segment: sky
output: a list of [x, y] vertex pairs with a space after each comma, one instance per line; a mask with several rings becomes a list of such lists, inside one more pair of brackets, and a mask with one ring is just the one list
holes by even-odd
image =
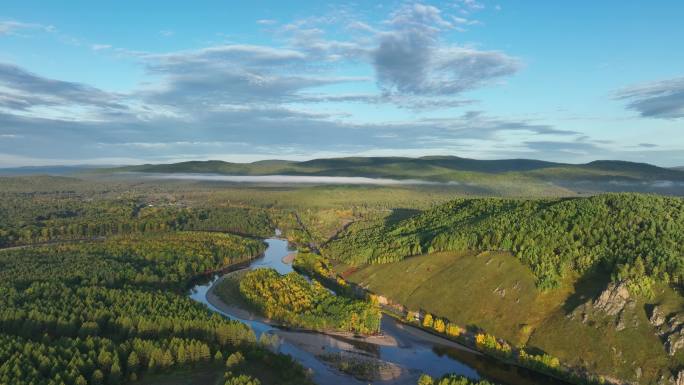
[[0, 167], [88, 164], [93, 165], [156, 163], [216, 159], [238, 162], [272, 159], [300, 160], [335, 156], [405, 156], [450, 155], [482, 159], [529, 158], [578, 163], [601, 159], [617, 159], [684, 167], [684, 2], [678, 0], [653, 2], [621, 0], [559, 2], [488, 0], [345, 2], [303, 1], [64, 1], [3, 0], [0, 10]]

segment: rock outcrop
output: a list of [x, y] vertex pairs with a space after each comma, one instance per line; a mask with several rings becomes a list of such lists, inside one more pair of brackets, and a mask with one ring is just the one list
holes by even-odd
[[588, 301], [584, 304], [577, 307], [568, 317], [581, 320], [584, 324], [611, 316], [614, 320], [616, 330], [620, 331], [628, 327], [638, 325], [638, 319], [635, 315], [636, 301], [630, 297], [629, 291], [625, 282], [619, 282], [615, 283], [610, 283], [602, 293], [593, 301]]
[[619, 283], [610, 283], [608, 286], [592, 304], [594, 309], [602, 311], [609, 315], [614, 316], [623, 311], [628, 302], [633, 302], [630, 298], [629, 292], [627, 286], [623, 281]]
[[[680, 349], [684, 348], [684, 313], [675, 313], [666, 316], [659, 306], [654, 306], [650, 312], [649, 319], [650, 324], [656, 329], [656, 334], [661, 337], [665, 348], [669, 355], [675, 355]], [[684, 380], [684, 370], [681, 373], [683, 382]]]
[[675, 377], [672, 377], [669, 382], [673, 385], [684, 385], [684, 370], [680, 370]]
[[658, 328], [664, 324], [665, 323], [665, 319], [664, 315], [661, 310], [658, 306], [654, 306], [649, 317], [649, 321], [654, 327]]

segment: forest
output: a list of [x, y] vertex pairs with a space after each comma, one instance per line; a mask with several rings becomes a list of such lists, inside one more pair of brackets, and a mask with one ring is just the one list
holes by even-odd
[[259, 208], [235, 206], [221, 207], [190, 207], [173, 199], [146, 199], [137, 194], [126, 196], [109, 197], [105, 194], [90, 194], [83, 192], [75, 192], [54, 194], [14, 193], [0, 191], [0, 199], [4, 200], [0, 208], [0, 217], [5, 219], [0, 222], [0, 247], [5, 247], [61, 240], [89, 240], [117, 234], [135, 234], [156, 232], [193, 230], [202, 231], [218, 231], [251, 236], [265, 237], [273, 234], [273, 226], [266, 210]]
[[417, 385], [495, 385], [488, 381], [484, 380], [472, 380], [466, 377], [455, 375], [447, 375], [437, 379], [433, 379], [431, 376], [423, 374], [418, 380]]
[[361, 334], [373, 334], [378, 332], [380, 327], [380, 312], [378, 308], [365, 301], [351, 299], [332, 294], [317, 281], [310, 282], [300, 275], [295, 273], [281, 275], [273, 269], [257, 269], [247, 273], [241, 277], [239, 285], [240, 294], [263, 315], [268, 318], [283, 322], [287, 325], [321, 331], [346, 331]]
[[[114, 216], [95, 224], [96, 232], [88, 234], [121, 234], [87, 242], [50, 244], [0, 250], [0, 384], [76, 384], [115, 384], [126, 383], [157, 373], [195, 365], [212, 365], [222, 369], [230, 355], [239, 352], [250, 362], [262, 362], [286, 384], [309, 383], [302, 368], [288, 357], [275, 354], [257, 342], [253, 331], [243, 324], [218, 316], [185, 295], [190, 283], [207, 273], [219, 270], [261, 254], [266, 246], [262, 241], [229, 234], [192, 231], [167, 231], [163, 226], [151, 231], [109, 231], [134, 223], [145, 229], [138, 215], [130, 222], [108, 222], [114, 218], [128, 218], [128, 214], [117, 217], [123, 206], [112, 205]], [[244, 212], [220, 211], [226, 217], [194, 216], [177, 229], [203, 227], [207, 229], [239, 223], [242, 230], [254, 231], [249, 223], [258, 223], [262, 230], [267, 228], [267, 222], [244, 218]], [[258, 381], [234, 368], [226, 372], [226, 383], [240, 384], [242, 380]], [[29, 228], [57, 229], [70, 228], [48, 218], [39, 218]], [[45, 239], [54, 240], [70, 233], [46, 231]], [[93, 223], [92, 219], [77, 217], [77, 223]], [[3, 202], [3, 209], [7, 213], [10, 202]], [[22, 234], [10, 226], [10, 234]], [[111, 206], [100, 202], [99, 208]], [[29, 237], [22, 240], [43, 241]], [[153, 223], [168, 223], [157, 219]]]
[[[314, 279], [312, 283], [297, 274], [282, 276], [273, 271], [255, 272], [238, 286], [242, 298], [261, 313], [284, 324], [306, 329], [373, 334], [379, 329], [379, 311], [367, 302], [351, 300], [366, 281], [388, 290], [383, 295], [398, 293], [408, 300], [409, 309], [433, 316], [432, 331], [451, 336], [474, 325], [487, 325], [480, 333], [505, 338], [516, 348], [518, 341], [530, 343], [528, 366], [543, 370], [550, 365], [537, 359], [550, 356], [534, 350], [539, 346], [565, 363], [577, 364], [572, 358], [558, 352], [568, 350], [589, 367], [602, 358], [558, 342], [559, 349], [548, 336], [560, 336], [567, 320], [562, 308], [544, 325], [516, 314], [540, 306], [535, 297], [571, 295], [566, 284], [586, 285], [579, 277], [601, 277], [598, 287], [609, 279], [628, 282], [630, 292], [647, 297], [655, 290], [657, 298], [647, 303], [660, 304], [664, 295], [674, 296], [664, 307], [666, 315], [679, 310], [678, 293], [662, 294], [663, 287], [681, 286], [684, 208], [681, 198], [636, 194], [607, 194], [588, 197], [526, 199], [467, 197], [439, 188], [341, 186], [279, 187], [82, 181], [71, 178], [5, 178], [0, 188], [0, 339], [0, 383], [69, 384], [117, 384], [206, 366], [225, 373], [226, 384], [268, 384], [278, 377], [291, 384], [309, 382], [301, 367], [259, 342], [247, 327], [214, 315], [187, 297], [187, 290], [205, 277], [260, 255], [267, 245], [260, 239], [272, 236], [276, 227], [299, 249], [293, 268]], [[484, 298], [491, 303], [468, 308], [467, 300], [445, 302], [450, 276], [464, 279], [456, 296], [470, 292], [467, 285], [488, 291], [471, 302]], [[639, 364], [645, 377], [653, 378], [668, 362], [653, 364], [625, 349], [622, 353]], [[454, 272], [465, 269], [492, 277], [489, 282], [472, 282]], [[493, 309], [504, 309], [517, 323], [489, 316], [483, 320], [474, 308], [497, 314]], [[503, 274], [516, 273], [505, 281], [485, 264], [493, 259]], [[461, 384], [464, 378], [434, 378], [432, 384]], [[457, 303], [467, 315], [462, 318], [443, 305]], [[241, 356], [240, 364], [226, 366], [227, 359]], [[506, 298], [496, 289], [506, 281]], [[316, 279], [341, 295], [334, 297]], [[647, 313], [640, 325], [645, 330], [649, 324]], [[635, 347], [647, 340], [633, 337]], [[601, 362], [599, 374], [611, 365]], [[617, 333], [611, 345], [624, 339]], [[510, 334], [501, 329], [512, 323]], [[681, 359], [672, 357], [672, 369]], [[549, 299], [542, 306], [556, 306]], [[424, 284], [420, 277], [432, 277]]]
[[584, 273], [597, 267], [609, 271], [614, 280], [629, 281], [631, 291], [647, 296], [651, 295], [652, 283], [656, 281], [680, 285], [684, 279], [684, 198], [624, 193], [601, 195], [585, 198], [525, 200], [491, 198], [481, 199], [457, 199], [396, 223], [387, 223], [381, 220], [360, 222], [350, 226], [324, 248], [324, 255], [352, 265], [396, 262], [409, 256], [440, 251], [481, 250], [510, 251], [532, 270], [540, 289], [557, 288], [563, 276], [569, 272]]

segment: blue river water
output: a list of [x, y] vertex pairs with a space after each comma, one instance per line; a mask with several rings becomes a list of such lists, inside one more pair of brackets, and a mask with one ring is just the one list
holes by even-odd
[[[258, 338], [263, 333], [278, 335], [280, 342], [277, 349], [282, 353], [289, 354], [311, 372], [313, 380], [319, 384], [365, 384], [410, 385], [415, 384], [421, 373], [427, 373], [436, 378], [449, 373], [459, 374], [475, 379], [483, 378], [505, 385], [530, 385], [563, 384], [565, 383], [526, 369], [507, 364], [462, 347], [452, 342], [426, 333], [398, 322], [391, 317], [383, 316], [381, 333], [397, 343], [391, 344], [376, 344], [353, 338], [336, 336], [313, 332], [301, 332], [282, 330], [259, 320], [241, 318], [220, 309], [210, 303], [206, 295], [219, 279], [218, 275], [207, 283], [197, 285], [191, 290], [190, 297], [206, 305], [213, 311], [251, 326]], [[371, 358], [393, 369], [384, 371], [383, 375], [373, 381], [359, 381], [352, 376], [339, 371], [320, 359], [320, 353], [338, 353], [351, 351], [354, 355]], [[288, 247], [287, 241], [277, 238], [265, 239], [268, 246], [263, 256], [253, 260], [246, 268], [251, 269], [270, 267], [282, 274], [293, 272], [291, 264], [283, 262], [283, 257], [296, 252]]]

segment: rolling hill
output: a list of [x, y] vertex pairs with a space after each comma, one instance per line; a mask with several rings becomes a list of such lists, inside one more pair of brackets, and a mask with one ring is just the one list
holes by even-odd
[[420, 310], [476, 330], [483, 329], [513, 343], [560, 357], [562, 361], [610, 377], [647, 384], [673, 375], [684, 363], [684, 339], [680, 333], [684, 297], [680, 293], [684, 276], [684, 199], [638, 194], [603, 194], [592, 197], [530, 200], [489, 198], [477, 199], [457, 199], [396, 221], [381, 218], [353, 223], [322, 247], [322, 254], [337, 263], [336, 270], [350, 281], [413, 311]]
[[452, 187], [459, 186], [467, 193], [479, 195], [534, 196], [567, 196], [605, 192], [648, 192], [673, 195], [684, 195], [684, 171], [659, 167], [651, 164], [608, 160], [595, 161], [584, 164], [568, 164], [529, 159], [478, 160], [452, 156], [430, 156], [418, 158], [396, 157], [355, 157], [320, 159], [299, 162], [280, 160], [271, 160], [248, 163], [233, 163], [221, 161], [193, 161], [169, 164], [148, 164], [96, 170], [94, 174], [103, 175], [118, 173], [192, 173], [230, 175], [290, 175], [389, 178], [402, 180], [415, 179], [448, 184]]
[[271, 174], [290, 175], [359, 176], [372, 177], [390, 177], [399, 179], [416, 178], [439, 181], [448, 181], [469, 175], [488, 174], [506, 174], [517, 173], [544, 179], [562, 178], [579, 179], [595, 179], [599, 177], [612, 177], [622, 180], [661, 180], [684, 181], [684, 172], [677, 169], [667, 169], [645, 163], [606, 160], [574, 165], [526, 159], [479, 160], [450, 156], [430, 156], [418, 158], [394, 157], [357, 157], [318, 159], [300, 162], [280, 160], [271, 160], [248, 163], [233, 163], [213, 160], [209, 161], [193, 161], [169, 164], [147, 164], [106, 169], [107, 172], [187, 173], [212, 173], [230, 175], [267, 175]]

